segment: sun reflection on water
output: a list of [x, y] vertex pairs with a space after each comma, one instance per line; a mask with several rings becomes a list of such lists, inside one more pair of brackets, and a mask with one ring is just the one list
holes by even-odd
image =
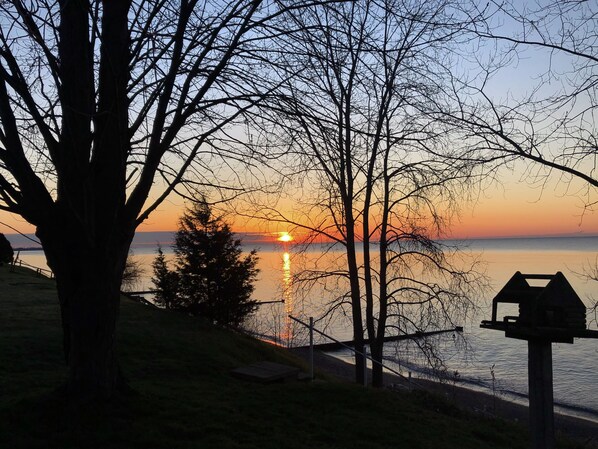
[[283, 344], [290, 346], [293, 339], [293, 322], [289, 317], [293, 312], [294, 303], [293, 305], [292, 285], [291, 262], [290, 254], [288, 252], [284, 252], [282, 256], [282, 297], [284, 301], [284, 308], [285, 312], [284, 323], [284, 328], [281, 335]]

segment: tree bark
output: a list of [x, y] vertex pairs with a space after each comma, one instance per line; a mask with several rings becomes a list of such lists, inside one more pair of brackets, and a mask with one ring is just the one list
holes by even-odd
[[77, 402], [85, 402], [108, 399], [118, 392], [127, 388], [119, 366], [116, 351], [116, 324], [118, 319], [120, 303], [120, 284], [132, 235], [120, 234], [120, 238], [111, 238], [112, 233], [104, 233], [94, 238], [87, 232], [78, 232], [88, 238], [79, 238], [67, 224], [50, 230], [39, 226], [36, 233], [42, 242], [49, 266], [53, 270], [56, 280], [62, 320], [64, 352], [68, 370], [66, 392], [68, 399]]
[[370, 342], [370, 346], [371, 356], [374, 363], [372, 363], [372, 386], [376, 388], [381, 388], [384, 386], [382, 365], [381, 364], [383, 360], [383, 341], [381, 344], [378, 339]]
[[363, 355], [365, 349], [364, 342], [361, 303], [361, 298], [359, 284], [359, 275], [356, 258], [356, 251], [354, 241], [348, 238], [347, 251], [347, 258], [349, 270], [349, 274], [351, 294], [351, 301], [353, 336], [355, 352], [355, 373], [356, 383], [363, 384], [365, 380], [364, 376], [364, 372], [366, 360]]
[[63, 321], [65, 336], [69, 341], [67, 357], [68, 369], [67, 396], [81, 400], [110, 398], [116, 390], [124, 385], [116, 357], [116, 325], [119, 309], [119, 292], [113, 280], [101, 273], [90, 273], [86, 282], [77, 283], [68, 278], [60, 290], [62, 315], [68, 319]]
[[89, 26], [89, 2], [81, 1], [63, 2], [61, 13], [59, 51], [62, 84], [60, 90], [64, 113], [58, 150], [54, 159], [58, 175], [57, 198], [48, 214], [37, 222], [37, 234], [41, 241], [50, 267], [55, 274], [62, 318], [65, 357], [68, 366], [67, 395], [73, 401], [106, 400], [124, 385], [116, 354], [116, 330], [120, 301], [120, 287], [129, 247], [135, 230], [134, 219], [124, 217], [137, 215], [126, 211], [126, 158], [130, 151], [127, 86], [129, 75], [129, 52], [130, 34], [127, 24], [130, 1], [103, 0], [99, 69], [96, 87], [93, 75], [93, 50]]

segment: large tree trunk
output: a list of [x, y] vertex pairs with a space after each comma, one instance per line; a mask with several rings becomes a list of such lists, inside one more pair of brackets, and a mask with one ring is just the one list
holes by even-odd
[[67, 392], [69, 396], [81, 400], [111, 397], [113, 393], [122, 383], [116, 355], [116, 325], [119, 309], [119, 293], [118, 284], [104, 273], [90, 272], [83, 283], [73, 279], [62, 279], [59, 291], [63, 320], [64, 333], [68, 352], [66, 353], [68, 369]]
[[360, 384], [364, 384], [365, 380], [364, 373], [366, 360], [363, 355], [365, 350], [362, 319], [361, 300], [359, 281], [359, 274], [357, 265], [355, 244], [352, 240], [348, 239], [347, 250], [347, 258], [349, 273], [351, 300], [353, 335], [355, 354], [355, 375], [356, 383]]
[[59, 53], [60, 57], [61, 94], [63, 115], [60, 140], [55, 163], [58, 175], [56, 200], [50, 207], [48, 213], [37, 221], [37, 234], [41, 241], [50, 267], [56, 276], [63, 325], [65, 354], [68, 366], [67, 390], [69, 397], [77, 401], [110, 398], [123, 383], [116, 356], [116, 324], [119, 312], [120, 286], [130, 243], [134, 234], [136, 210], [126, 210], [126, 158], [130, 151], [127, 90], [130, 57], [129, 53], [130, 35], [128, 24], [130, 0], [106, 1], [102, 1], [102, 14], [99, 63], [96, 81], [93, 70], [94, 50], [89, 26], [90, 10], [88, 1], [61, 2]]
[[124, 237], [113, 239], [108, 238], [111, 234], [102, 233], [102, 238], [93, 239], [88, 232], [79, 232], [86, 237], [79, 237], [68, 230], [68, 225], [60, 229], [54, 228], [53, 232], [45, 232], [44, 228], [38, 228], [37, 234], [41, 239], [48, 262], [55, 275], [61, 311], [65, 357], [68, 368], [66, 392], [69, 399], [79, 402], [102, 400], [112, 397], [115, 392], [127, 388], [118, 364], [116, 350], [116, 325], [119, 313], [121, 280], [131, 239]]
[[371, 356], [374, 362], [372, 365], [372, 386], [376, 388], [380, 388], [384, 386], [382, 361], [383, 363], [383, 342], [379, 342], [377, 338], [375, 341], [371, 342], [370, 346]]

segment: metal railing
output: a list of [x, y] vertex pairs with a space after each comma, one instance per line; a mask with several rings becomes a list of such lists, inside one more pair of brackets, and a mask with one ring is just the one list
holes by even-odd
[[332, 341], [349, 350], [355, 354], [360, 355], [364, 358], [364, 373], [363, 378], [364, 386], [367, 386], [367, 373], [368, 369], [367, 364], [367, 360], [380, 366], [384, 369], [400, 377], [406, 381], [420, 388], [424, 387], [411, 379], [411, 376], [408, 377], [377, 360], [375, 360], [367, 354], [367, 348], [362, 352], [358, 351], [354, 348], [315, 328], [313, 316], [309, 318], [309, 324], [291, 315], [288, 315], [289, 318], [309, 329], [309, 353], [310, 373], [311, 379], [314, 379], [314, 349], [313, 336], [314, 332]]
[[54, 279], [54, 275], [52, 271], [48, 269], [38, 267], [27, 263], [18, 258], [19, 253], [13, 260], [11, 267], [11, 271], [15, 271], [14, 270], [16, 266], [23, 267], [35, 270], [36, 274], [38, 277], [42, 276], [46, 277], [50, 279]]

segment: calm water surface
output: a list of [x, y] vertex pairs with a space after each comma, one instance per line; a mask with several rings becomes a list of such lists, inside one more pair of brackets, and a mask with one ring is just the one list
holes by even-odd
[[[475, 240], [466, 242], [469, 254], [478, 255], [484, 262], [492, 287], [476, 301], [479, 310], [464, 322], [464, 340], [448, 334], [436, 338], [435, 342], [441, 350], [449, 374], [458, 373], [458, 383], [475, 389], [494, 390], [512, 398], [525, 397], [527, 390], [527, 342], [505, 338], [502, 332], [479, 329], [479, 321], [491, 318], [491, 299], [515, 272], [551, 274], [561, 270], [587, 306], [591, 304], [591, 298], [598, 298], [598, 282], [587, 282], [577, 274], [590, 264], [596, 263], [598, 255], [598, 237], [577, 237], [573, 238], [550, 238]], [[321, 317], [333, 292], [316, 286], [300, 288], [293, 284], [293, 276], [304, 266], [323, 268], [342, 260], [342, 252], [338, 250], [327, 251], [322, 247], [314, 247], [298, 255], [293, 245], [258, 244], [260, 274], [253, 297], [260, 301], [286, 300], [282, 303], [262, 305], [249, 324], [255, 331], [292, 344], [304, 344], [307, 337], [306, 332], [286, 318], [289, 313], [305, 320], [310, 316]], [[565, 411], [598, 420], [598, 340], [577, 339], [574, 344], [553, 344], [554, 400]], [[412, 343], [388, 344], [384, 354], [392, 368], [424, 377], [428, 370]], [[164, 252], [170, 254], [163, 233], [153, 240], [146, 235], [133, 246], [134, 256], [147, 271], [135, 290], [151, 290], [151, 263], [155, 255], [155, 241], [161, 240]], [[351, 339], [350, 319], [339, 312], [330, 320], [320, 320], [317, 325], [338, 339]], [[33, 265], [46, 267], [42, 251], [21, 252], [21, 259]], [[589, 314], [588, 319], [591, 328], [596, 329], [596, 317]], [[352, 355], [341, 351], [334, 355], [350, 360]]]

